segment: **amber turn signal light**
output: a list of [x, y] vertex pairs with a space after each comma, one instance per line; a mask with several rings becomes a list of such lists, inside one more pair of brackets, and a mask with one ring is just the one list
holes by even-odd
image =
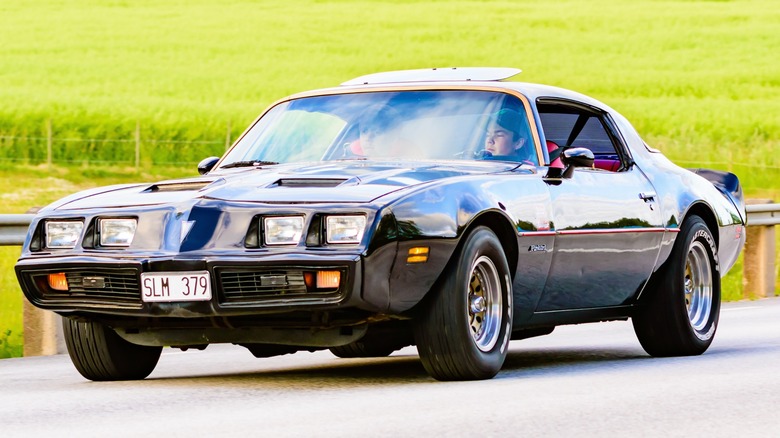
[[307, 291], [311, 292], [337, 289], [340, 287], [341, 273], [340, 271], [304, 271], [303, 276]]
[[303, 273], [304, 277], [304, 282], [306, 286], [307, 290], [312, 291], [315, 287], [315, 281], [316, 277], [314, 272], [305, 272]]
[[316, 279], [316, 285], [318, 289], [334, 289], [339, 287], [340, 283], [340, 271], [318, 271]]
[[65, 273], [57, 273], [53, 274], [48, 274], [48, 284], [51, 289], [55, 290], [64, 291], [68, 291], [68, 286], [67, 279]]
[[429, 247], [411, 247], [408, 251], [407, 263], [424, 263], [428, 261]]

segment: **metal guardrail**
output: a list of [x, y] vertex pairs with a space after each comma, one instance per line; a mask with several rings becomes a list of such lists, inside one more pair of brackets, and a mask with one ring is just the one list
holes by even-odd
[[0, 214], [0, 246], [21, 246], [23, 243], [34, 214]]
[[[23, 244], [28, 229], [34, 215], [32, 214], [0, 214], [0, 246], [19, 246]], [[780, 225], [780, 204], [754, 204], [746, 206], [748, 226], [765, 226]]]
[[746, 206], [747, 216], [747, 226], [763, 226], [780, 225], [780, 204], [753, 204]]

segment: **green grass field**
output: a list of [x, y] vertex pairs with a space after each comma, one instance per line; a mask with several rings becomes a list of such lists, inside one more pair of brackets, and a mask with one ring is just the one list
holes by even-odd
[[0, 135], [44, 135], [46, 120], [52, 119], [56, 132], [74, 138], [131, 138], [137, 121], [150, 139], [223, 140], [228, 122], [237, 135], [267, 104], [292, 92], [333, 85], [359, 75], [382, 70], [447, 66], [497, 65], [523, 68], [521, 79], [563, 86], [590, 94], [621, 110], [649, 141], [675, 159], [724, 163], [739, 162], [780, 167], [780, 159], [771, 154], [780, 139], [780, 104], [780, 64], [775, 60], [780, 47], [780, 9], [773, 0], [737, 1], [522, 1], [297, 1], [291, 2], [181, 1], [35, 1], [3, 3], [0, 7]]
[[[780, 51], [780, 10], [774, 0], [694, 1], [483, 1], [255, 1], [212, 1], [33, 0], [0, 3], [0, 173], [2, 213], [19, 213], [84, 187], [137, 179], [150, 180], [194, 173], [193, 163], [207, 155], [221, 153], [227, 133], [234, 139], [269, 103], [290, 93], [337, 84], [353, 77], [377, 71], [442, 66], [512, 66], [524, 69], [519, 79], [571, 88], [600, 99], [627, 115], [647, 141], [680, 165], [731, 170], [740, 176], [748, 196], [780, 199], [780, 65], [776, 56]], [[18, 355], [21, 336], [20, 297], [11, 268], [19, 248], [0, 248], [0, 355]], [[127, 141], [134, 138], [135, 124], [141, 124], [144, 143], [142, 171], [131, 168]], [[43, 167], [47, 119], [59, 141], [54, 156], [67, 166]], [[741, 297], [739, 266], [723, 283], [728, 297]], [[122, 162], [114, 168], [94, 165], [100, 161]], [[108, 139], [117, 143], [73, 141], [81, 139]]]

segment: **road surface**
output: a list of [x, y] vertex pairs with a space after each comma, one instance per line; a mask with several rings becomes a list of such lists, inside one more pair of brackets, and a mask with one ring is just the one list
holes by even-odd
[[504, 369], [492, 380], [473, 382], [437, 382], [427, 376], [412, 346], [382, 359], [339, 359], [325, 351], [256, 359], [244, 348], [228, 345], [214, 345], [203, 351], [166, 350], [152, 375], [144, 381], [95, 383], [82, 379], [65, 355], [0, 360], [0, 437], [82, 437], [317, 436], [359, 437], [368, 436], [432, 436], [463, 437], [520, 436], [751, 436], [780, 436], [780, 298], [726, 304], [723, 308], [719, 330], [712, 346], [703, 356], [680, 358], [649, 358], [635, 339], [630, 321], [560, 327], [548, 336], [513, 342]]

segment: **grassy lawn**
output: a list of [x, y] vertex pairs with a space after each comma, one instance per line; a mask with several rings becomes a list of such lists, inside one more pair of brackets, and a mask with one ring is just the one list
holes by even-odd
[[54, 131], [69, 138], [132, 138], [137, 121], [150, 139], [223, 140], [229, 123], [234, 138], [267, 104], [294, 91], [336, 85], [349, 78], [377, 71], [438, 66], [515, 66], [523, 69], [520, 79], [572, 88], [598, 98], [621, 110], [653, 145], [662, 149], [672, 158], [693, 162], [744, 163], [780, 168], [779, 146], [780, 118], [767, 116], [780, 113], [780, 65], [775, 58], [780, 49], [780, 11], [774, 0], [696, 1], [637, 0], [625, 3], [611, 0], [538, 2], [529, 0], [495, 1], [332, 1], [254, 2], [191, 0], [184, 4], [178, 1], [33, 0], [0, 4], [0, 136], [45, 135], [46, 120], [52, 119]]
[[[748, 196], [780, 200], [780, 64], [779, 8], [774, 0], [692, 1], [637, 0], [625, 3], [611, 0], [538, 2], [530, 0], [484, 1], [269, 1], [75, 0], [0, 1], [0, 213], [21, 213], [83, 188], [130, 181], [150, 181], [195, 174], [193, 162], [224, 150], [225, 137], [235, 138], [270, 103], [293, 92], [331, 86], [360, 75], [380, 71], [438, 66], [511, 66], [524, 69], [519, 79], [571, 88], [605, 101], [628, 117], [647, 141], [682, 166], [731, 170], [739, 176]], [[0, 247], [0, 357], [20, 355], [21, 300], [12, 267], [20, 249]], [[723, 280], [726, 299], [741, 298], [741, 263]], [[132, 140], [139, 124], [144, 141], [142, 169], [132, 168]], [[48, 120], [57, 139], [53, 146], [56, 165], [50, 169], [44, 165]], [[115, 162], [116, 166], [95, 165], [99, 161]]]
[[22, 303], [23, 297], [16, 280], [13, 267], [20, 252], [20, 247], [0, 247], [0, 358], [13, 357], [18, 357], [22, 355], [23, 336], [22, 331], [23, 318], [22, 311]]

